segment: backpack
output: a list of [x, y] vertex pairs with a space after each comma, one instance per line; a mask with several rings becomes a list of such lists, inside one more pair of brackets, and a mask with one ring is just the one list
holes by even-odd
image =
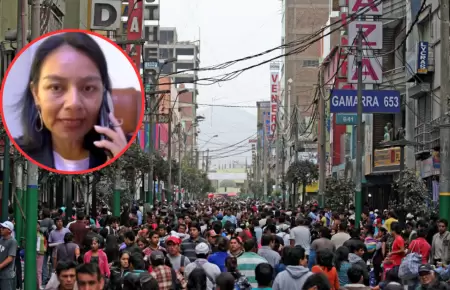
[[193, 262], [196, 264], [196, 268], [199, 268], [204, 270], [207, 277], [207, 281], [208, 279], [212, 284], [214, 286], [216, 285], [215, 280], [215, 279], [210, 276], [204, 268], [203, 265], [201, 265], [198, 263]]

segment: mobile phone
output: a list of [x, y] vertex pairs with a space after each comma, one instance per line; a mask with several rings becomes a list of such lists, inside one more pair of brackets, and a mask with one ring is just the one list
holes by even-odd
[[[114, 130], [114, 128], [111, 123], [109, 115], [111, 111], [109, 107], [108, 100], [109, 92], [105, 91], [100, 109], [99, 124], [102, 127], [108, 127]], [[112, 153], [108, 150], [104, 150], [108, 158], [112, 158], [113, 157]], [[105, 135], [104, 134], [100, 134], [100, 140], [108, 140], [109, 138]]]

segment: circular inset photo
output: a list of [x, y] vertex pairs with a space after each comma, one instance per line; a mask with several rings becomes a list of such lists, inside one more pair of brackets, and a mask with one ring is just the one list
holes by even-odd
[[144, 117], [144, 91], [139, 72], [131, 60], [122, 49], [109, 39], [95, 33], [82, 30], [60, 30], [42, 36], [29, 44], [17, 54], [4, 77], [1, 89], [1, 116], [6, 131], [17, 149], [29, 160], [41, 168], [57, 173], [66, 174], [84, 174], [98, 170], [112, 163], [124, 153], [135, 139]]

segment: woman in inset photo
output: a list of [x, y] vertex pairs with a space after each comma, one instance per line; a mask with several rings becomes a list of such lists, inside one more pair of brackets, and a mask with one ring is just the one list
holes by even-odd
[[121, 152], [127, 146], [128, 140], [121, 127], [121, 123], [115, 117], [112, 111], [113, 107], [111, 97], [112, 86], [108, 73], [107, 60], [99, 45], [91, 35], [80, 32], [67, 32], [48, 37], [38, 47], [33, 59], [30, 74], [29, 84], [24, 93], [23, 100], [20, 106], [23, 110], [21, 123], [23, 135], [15, 139], [16, 143], [30, 158], [47, 167], [58, 170], [71, 172], [87, 170], [100, 166]]

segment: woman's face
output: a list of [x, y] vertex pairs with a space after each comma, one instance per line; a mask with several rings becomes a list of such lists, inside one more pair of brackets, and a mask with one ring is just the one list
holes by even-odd
[[104, 89], [102, 80], [98, 68], [92, 60], [84, 54], [65, 44], [47, 56], [41, 66], [40, 77], [37, 84], [31, 84], [31, 89], [37, 106], [41, 112], [43, 122], [46, 128], [52, 133], [52, 137], [60, 139], [79, 141], [83, 140], [85, 135], [91, 130], [96, 123], [100, 108]]
[[97, 240], [94, 240], [93, 239], [92, 244], [91, 246], [92, 250], [96, 251], [94, 250], [98, 250], [99, 246], [99, 244]]
[[120, 259], [120, 263], [122, 268], [128, 268], [129, 266], [129, 258], [130, 258], [128, 254], [123, 254]]

